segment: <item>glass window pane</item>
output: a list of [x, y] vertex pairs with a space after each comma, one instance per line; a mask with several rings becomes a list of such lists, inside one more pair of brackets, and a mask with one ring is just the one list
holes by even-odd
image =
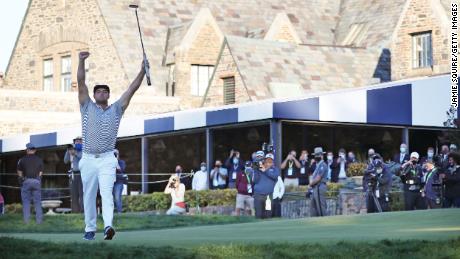
[[209, 75], [209, 71], [208, 66], [199, 66], [198, 76], [199, 80], [198, 85], [199, 83], [199, 89], [198, 94], [199, 96], [203, 96], [205, 92], [208, 85]]
[[61, 76], [61, 91], [66, 92], [72, 91], [71, 90], [71, 76], [70, 74], [66, 74]]
[[53, 91], [53, 78], [51, 77], [45, 77], [43, 81], [43, 85], [44, 91]]
[[51, 59], [47, 59], [43, 61], [43, 74], [44, 76], [48, 76], [53, 75], [53, 60]]
[[71, 73], [71, 57], [69, 56], [64, 56], [66, 57], [62, 57], [61, 62], [61, 73]]
[[198, 82], [199, 78], [198, 77], [198, 66], [196, 65], [192, 65], [191, 70], [191, 94], [194, 95], [198, 95], [198, 86], [199, 88]]

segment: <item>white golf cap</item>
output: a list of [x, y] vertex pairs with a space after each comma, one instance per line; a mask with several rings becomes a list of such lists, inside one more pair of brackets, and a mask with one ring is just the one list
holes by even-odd
[[419, 154], [416, 152], [412, 152], [410, 156], [412, 158], [413, 157], [417, 159], [419, 159]]
[[274, 160], [274, 155], [271, 153], [269, 153], [265, 155], [265, 159], [271, 158], [270, 159]]

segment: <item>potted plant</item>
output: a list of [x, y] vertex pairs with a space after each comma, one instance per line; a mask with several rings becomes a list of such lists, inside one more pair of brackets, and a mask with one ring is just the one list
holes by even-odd
[[362, 185], [362, 181], [364, 174], [365, 171], [367, 167], [367, 164], [365, 163], [351, 163], [348, 167], [347, 176], [352, 178], [354, 181], [356, 185], [360, 186]]

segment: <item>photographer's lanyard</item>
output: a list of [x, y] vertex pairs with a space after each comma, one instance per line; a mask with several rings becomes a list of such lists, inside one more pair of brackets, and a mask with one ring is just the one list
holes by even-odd
[[301, 169], [300, 173], [303, 174], [307, 173], [306, 172], [305, 165], [306, 165], [306, 161], [304, 160], [302, 160], [300, 161], [302, 166]]

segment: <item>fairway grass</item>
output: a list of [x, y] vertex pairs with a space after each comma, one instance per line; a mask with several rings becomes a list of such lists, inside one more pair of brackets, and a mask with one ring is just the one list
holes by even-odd
[[[102, 242], [112, 245], [157, 247], [170, 246], [196, 249], [204, 245], [261, 245], [275, 242], [293, 245], [319, 243], [325, 245], [344, 241], [354, 243], [364, 242], [369, 243], [375, 243], [380, 240], [420, 240], [441, 241], [452, 240], [460, 237], [460, 209], [444, 209], [442, 210], [432, 210], [361, 215], [324, 217], [325, 218], [282, 219], [233, 224], [184, 227], [165, 229], [151, 229], [127, 231], [120, 231], [116, 234], [115, 239], [109, 242], [102, 240], [102, 232], [97, 233], [94, 245]], [[81, 233], [0, 233], [0, 236], [48, 241], [57, 243], [78, 242], [83, 242]]]

